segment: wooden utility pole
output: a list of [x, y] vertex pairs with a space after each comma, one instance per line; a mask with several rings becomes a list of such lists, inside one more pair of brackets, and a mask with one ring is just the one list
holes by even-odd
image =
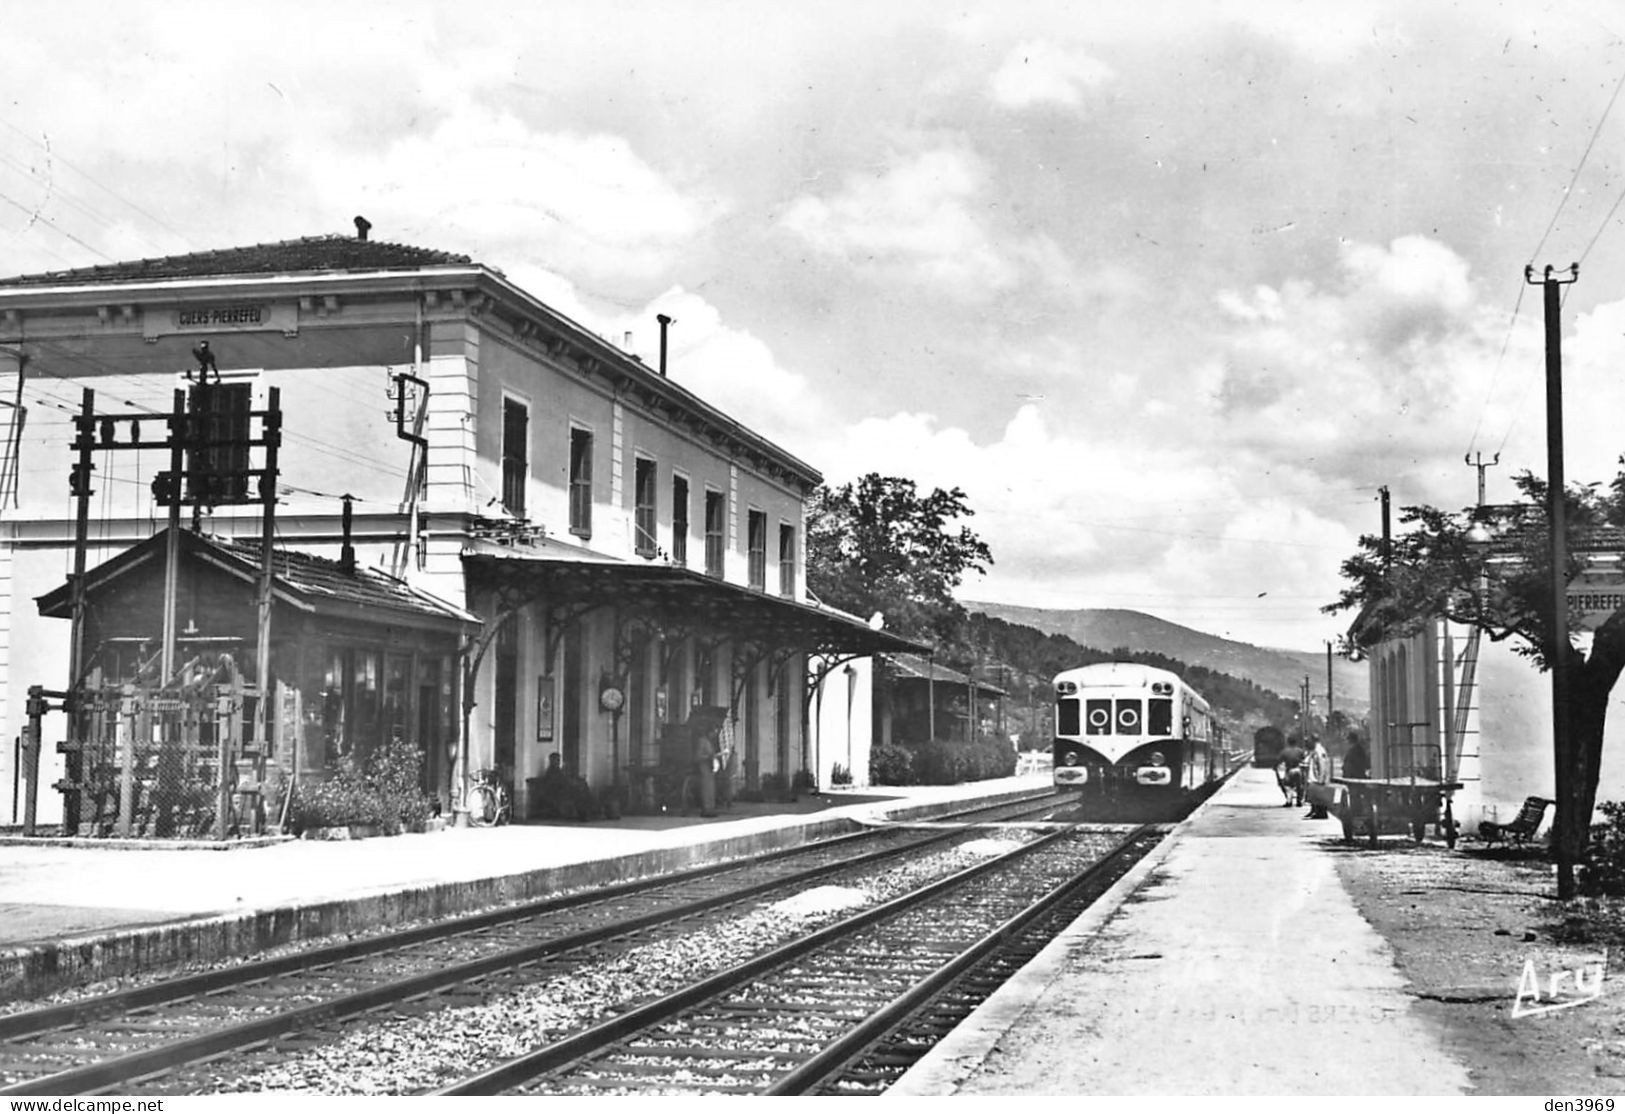
[[[1562, 402], [1560, 287], [1577, 281], [1578, 265], [1572, 264], [1568, 280], [1555, 278], [1554, 268], [1548, 265], [1539, 283], [1543, 288], [1546, 364], [1546, 386], [1548, 473], [1547, 507], [1550, 536], [1552, 618], [1550, 656], [1552, 691], [1554, 785], [1557, 801], [1554, 847], [1560, 901], [1572, 898], [1576, 892], [1575, 865], [1580, 839], [1591, 817], [1575, 817], [1574, 750], [1569, 715], [1569, 667], [1570, 647], [1567, 617], [1566, 520]], [[1526, 268], [1526, 283], [1537, 284], [1531, 265]]]
[[1382, 543], [1381, 555], [1386, 573], [1391, 561], [1392, 543], [1390, 497], [1389, 488], [1385, 485], [1380, 487]]
[[1469, 455], [1463, 458], [1468, 465], [1477, 469], [1477, 497], [1476, 506], [1481, 507], [1486, 503], [1486, 485], [1485, 474], [1487, 469], [1499, 463], [1499, 453], [1495, 454], [1490, 462], [1486, 463], [1482, 459], [1482, 452], [1476, 454], [1476, 462], [1473, 455]]
[[1307, 744], [1309, 735], [1310, 723], [1310, 676], [1306, 673], [1300, 689], [1300, 739], [1302, 744]]
[[1327, 640], [1326, 645], [1327, 721], [1329, 726], [1333, 709], [1333, 643]]

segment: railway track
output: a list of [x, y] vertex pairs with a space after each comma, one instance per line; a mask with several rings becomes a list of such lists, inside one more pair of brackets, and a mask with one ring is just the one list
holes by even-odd
[[950, 826], [921, 830], [879, 828], [762, 856], [511, 907], [164, 981], [0, 1017], [0, 1094], [70, 1094], [152, 1087], [186, 1093], [189, 1066], [245, 1049], [291, 1047], [330, 1039], [347, 1019], [378, 1010], [430, 1010], [461, 997], [499, 994], [504, 980], [524, 981], [581, 961], [570, 956], [623, 948], [647, 935], [726, 916], [727, 908], [852, 872], [970, 838], [966, 826], [1012, 821], [1052, 809], [1056, 795], [1046, 794], [940, 818]]
[[1080, 852], [1080, 834], [1065, 829], [761, 954], [570, 1036], [503, 1062], [435, 1092], [440, 1095], [577, 1095], [878, 1093], [1022, 963], [1162, 837], [1148, 824], [1136, 829], [1100, 853]]

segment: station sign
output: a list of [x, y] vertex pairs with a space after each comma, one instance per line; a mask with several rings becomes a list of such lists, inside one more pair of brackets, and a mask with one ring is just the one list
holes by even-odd
[[1619, 610], [1625, 609], [1625, 570], [1615, 562], [1582, 571], [1565, 587], [1570, 618], [1577, 618], [1579, 630], [1594, 631]]
[[166, 310], [152, 309], [143, 312], [143, 331], [145, 339], [152, 341], [166, 335], [205, 333], [227, 334], [234, 332], [279, 331], [289, 336], [297, 335], [299, 325], [298, 306], [293, 302], [223, 302], [191, 304], [173, 307]]

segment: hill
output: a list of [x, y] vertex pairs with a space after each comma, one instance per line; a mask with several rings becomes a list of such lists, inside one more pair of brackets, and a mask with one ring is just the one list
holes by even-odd
[[[1122, 609], [1053, 610], [1001, 604], [965, 601], [966, 610], [1068, 638], [1084, 646], [1107, 651], [1120, 647], [1155, 653], [1241, 678], [1295, 701], [1306, 673], [1310, 680], [1311, 692], [1322, 711], [1326, 682], [1325, 652], [1264, 648], [1207, 634], [1140, 612]], [[1369, 708], [1369, 685], [1366, 665], [1333, 657], [1334, 706], [1355, 717], [1365, 716]]]

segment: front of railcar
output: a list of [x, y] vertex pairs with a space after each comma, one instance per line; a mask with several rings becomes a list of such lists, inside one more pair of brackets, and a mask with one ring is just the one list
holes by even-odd
[[1062, 672], [1055, 677], [1056, 710], [1054, 748], [1054, 784], [1060, 788], [1079, 788], [1086, 793], [1117, 797], [1176, 794], [1187, 787], [1189, 768], [1186, 740], [1182, 738], [1188, 689], [1171, 672], [1133, 663], [1105, 663]]

